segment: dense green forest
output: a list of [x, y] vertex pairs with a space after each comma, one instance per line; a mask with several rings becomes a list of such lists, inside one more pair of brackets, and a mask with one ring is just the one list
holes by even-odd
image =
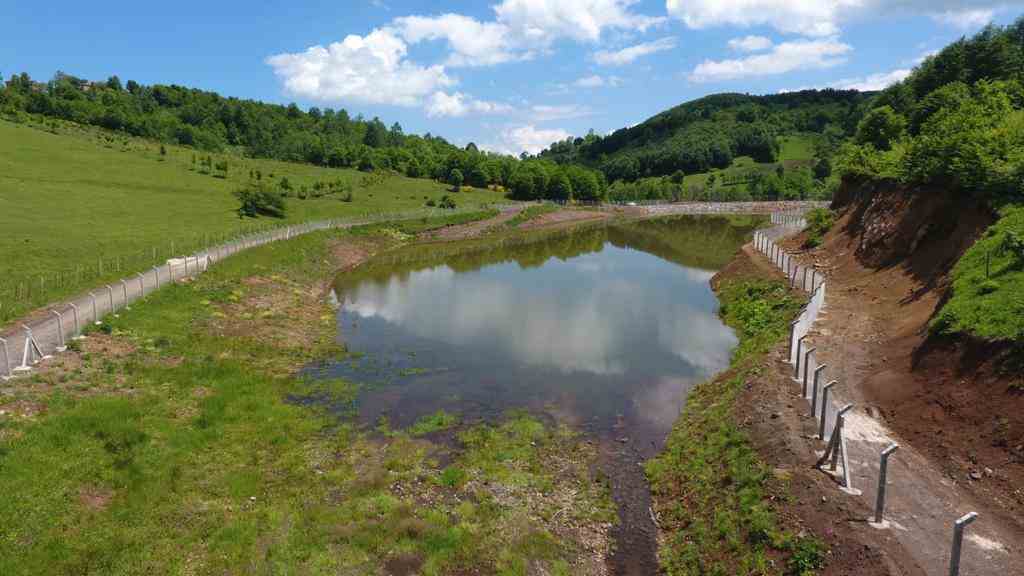
[[871, 97], [869, 93], [825, 89], [760, 96], [727, 93], [712, 95], [680, 105], [657, 115], [633, 127], [621, 129], [606, 137], [590, 134], [583, 138], [571, 138], [554, 144], [540, 155], [560, 163], [580, 164], [600, 169], [609, 181], [623, 180], [629, 182], [646, 177], [671, 175], [676, 173], [695, 174], [728, 167], [737, 157], [749, 156], [759, 163], [774, 163], [779, 158], [779, 136], [806, 133], [820, 135], [825, 144], [835, 146], [853, 133]]
[[[633, 128], [622, 129], [605, 138], [592, 135], [557, 143], [539, 156], [518, 158], [480, 151], [473, 143], [460, 148], [437, 136], [406, 134], [400, 125], [350, 115], [346, 110], [312, 108], [305, 112], [294, 104], [284, 106], [226, 97], [210, 92], [170, 85], [147, 86], [113, 77], [98, 83], [59, 72], [46, 83], [35, 81], [26, 74], [14, 75], [0, 90], [0, 114], [13, 121], [26, 114], [63, 119], [157, 141], [190, 146], [205, 152], [232, 152], [248, 156], [367, 171], [389, 171], [419, 178], [430, 178], [457, 186], [502, 187], [515, 199], [577, 200], [581, 201], [658, 199], [667, 200], [695, 199], [806, 198], [813, 194], [809, 169], [786, 172], [770, 164], [779, 159], [781, 135], [801, 133], [815, 134], [815, 157], [827, 160], [834, 148], [855, 129], [867, 96], [853, 92], [811, 91], [762, 97], [731, 94], [711, 96], [673, 108]], [[743, 156], [759, 164], [756, 169], [721, 175], [718, 185], [744, 183], [725, 194], [712, 194], [715, 181], [685, 186], [683, 176], [727, 167]], [[827, 165], [823, 172], [816, 166], [815, 177], [824, 178], [831, 172]], [[666, 176], [658, 181], [642, 181], [653, 176]]]
[[858, 127], [853, 141], [844, 147], [839, 158], [842, 173], [850, 177], [889, 178], [910, 184], [939, 184], [1000, 202], [1021, 198], [1024, 184], [1024, 18], [1007, 27], [990, 26], [973, 37], [959, 40], [925, 61], [907, 79], [881, 92]]
[[518, 199], [578, 199], [591, 201], [602, 199], [607, 186], [598, 172], [575, 166], [560, 167], [550, 162], [521, 163], [518, 158], [481, 151], [472, 142], [462, 149], [435, 135], [407, 135], [397, 122], [389, 128], [379, 119], [366, 120], [342, 110], [312, 108], [305, 112], [294, 104], [284, 106], [226, 97], [210, 92], [176, 86], [143, 86], [131, 80], [124, 84], [115, 75], [104, 82], [92, 82], [59, 72], [50, 81], [40, 84], [25, 74], [16, 75], [0, 88], [0, 114], [16, 121], [21, 113], [58, 118], [153, 140], [193, 147], [201, 151], [233, 151], [247, 156], [341, 168], [356, 168], [365, 172], [390, 171], [416, 178], [430, 178], [460, 186], [464, 184], [479, 188], [494, 186], [509, 187]]

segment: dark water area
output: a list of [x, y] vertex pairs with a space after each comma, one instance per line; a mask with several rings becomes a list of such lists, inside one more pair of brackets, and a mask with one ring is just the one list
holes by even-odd
[[384, 417], [396, 428], [408, 426], [423, 416], [443, 409], [467, 421], [493, 421], [511, 409], [524, 409], [574, 427], [598, 442], [620, 515], [613, 571], [619, 574], [656, 574], [656, 542], [648, 491], [640, 463], [659, 452], [692, 387], [727, 367], [736, 338], [717, 316], [718, 303], [708, 284], [716, 269], [724, 265], [759, 222], [751, 218], [686, 217], [626, 224], [604, 225], [493, 242], [429, 245], [386, 254], [336, 279], [339, 337], [351, 354], [346, 359], [310, 368], [320, 375], [362, 383], [356, 409], [360, 422], [371, 426]]

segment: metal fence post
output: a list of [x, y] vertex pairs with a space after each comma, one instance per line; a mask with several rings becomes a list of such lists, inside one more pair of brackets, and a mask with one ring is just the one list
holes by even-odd
[[57, 317], [58, 329], [59, 343], [56, 349], [57, 352], [63, 352], [67, 350], [67, 346], [66, 346], [64, 329], [63, 324], [63, 317], [59, 312], [55, 310], [51, 310], [52, 314]]
[[962, 547], [963, 535], [965, 528], [976, 520], [979, 515], [975, 512], [971, 512], [959, 518], [955, 523], [949, 570], [949, 576], [958, 576], [959, 572]]
[[825, 385], [822, 390], [822, 397], [819, 432], [818, 436], [820, 440], [825, 440], [825, 433], [829, 398], [831, 390], [834, 386], [838, 384], [838, 381], [834, 380]]
[[884, 515], [887, 481], [887, 469], [889, 456], [899, 448], [899, 444], [893, 443], [881, 452], [880, 462], [879, 477], [876, 500], [874, 523], [879, 527], [885, 527]]

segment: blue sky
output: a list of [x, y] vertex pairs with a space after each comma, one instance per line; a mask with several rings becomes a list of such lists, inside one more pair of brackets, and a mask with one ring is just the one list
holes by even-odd
[[766, 93], [811, 87], [877, 89], [904, 76], [922, 57], [988, 22], [1009, 23], [1024, 12], [1024, 0], [493, 0], [488, 1], [361, 0], [324, 2], [136, 2], [17, 2], [4, 8], [6, 27], [0, 38], [0, 74], [26, 71], [38, 79], [48, 79], [57, 70], [96, 80], [115, 74], [144, 83], [174, 83], [262, 101], [347, 109], [350, 113], [400, 122], [407, 132], [432, 132], [462, 145], [469, 142], [504, 152], [536, 151], [553, 140], [594, 130], [600, 134], [633, 124], [676, 104], [719, 91]]

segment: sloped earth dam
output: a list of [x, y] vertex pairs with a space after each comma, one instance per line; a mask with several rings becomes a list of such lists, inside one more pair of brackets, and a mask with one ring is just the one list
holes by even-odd
[[346, 358], [309, 367], [309, 372], [320, 377], [341, 378], [362, 384], [354, 410], [361, 424], [372, 428], [384, 417], [391, 427], [404, 427], [440, 410], [457, 415], [463, 422], [496, 421], [510, 410], [520, 410], [573, 427], [598, 444], [602, 470], [608, 477], [620, 520], [612, 530], [616, 549], [609, 561], [612, 573], [624, 575], [657, 574], [656, 534], [642, 462], [658, 454], [692, 387], [726, 368], [737, 339], [717, 316], [718, 303], [708, 283], [716, 270], [725, 265], [761, 221], [752, 217], [679, 217], [504, 237], [495, 240], [421, 245], [386, 253], [336, 279], [339, 338], [350, 352]]

